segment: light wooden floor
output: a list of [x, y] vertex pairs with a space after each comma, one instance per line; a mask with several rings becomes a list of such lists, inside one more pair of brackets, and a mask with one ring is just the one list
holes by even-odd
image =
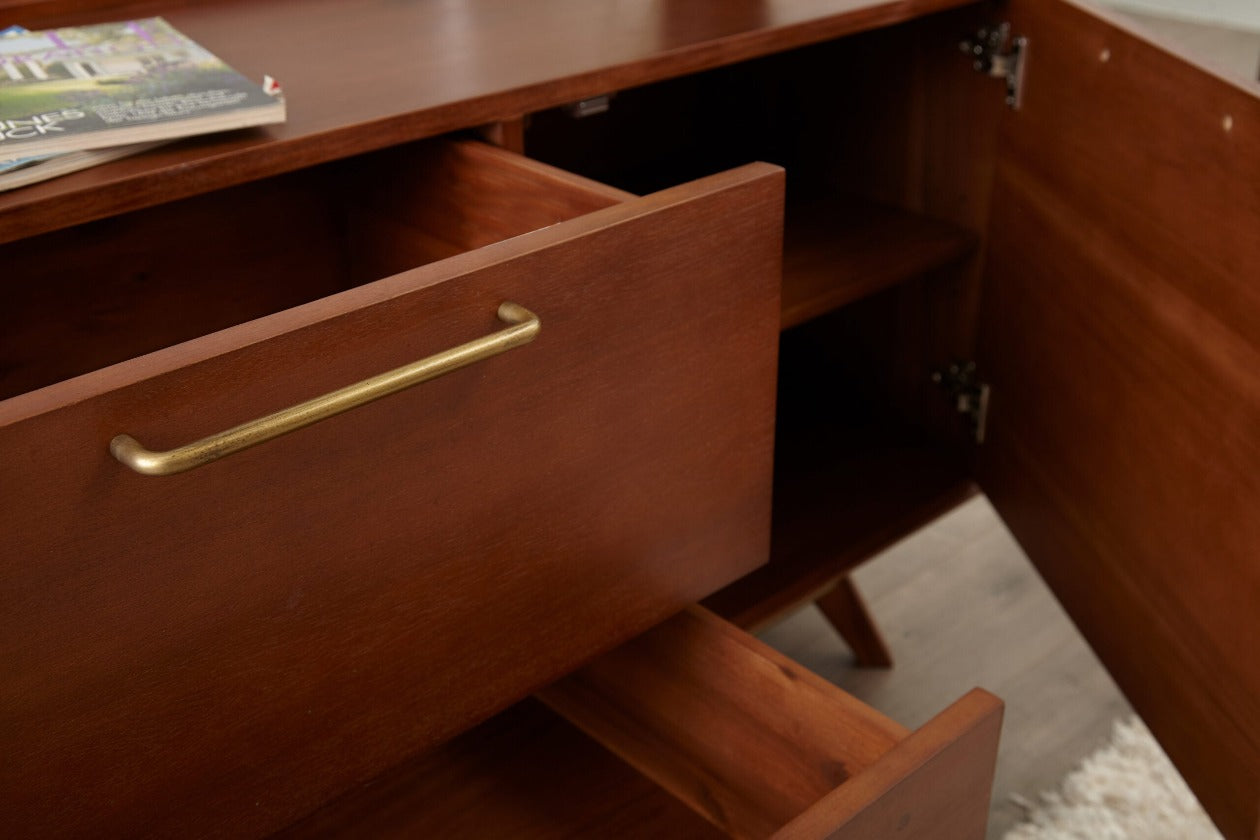
[[856, 669], [846, 647], [814, 607], [806, 608], [760, 634], [764, 640], [907, 726], [917, 727], [973, 686], [985, 687], [1006, 701], [1006, 709], [988, 837], [999, 838], [1024, 815], [1009, 797], [1014, 792], [1034, 800], [1039, 792], [1056, 787], [1062, 776], [1108, 738], [1112, 721], [1130, 712], [1126, 702], [982, 496], [966, 504], [864, 565], [855, 577], [892, 650], [897, 665], [891, 670]]

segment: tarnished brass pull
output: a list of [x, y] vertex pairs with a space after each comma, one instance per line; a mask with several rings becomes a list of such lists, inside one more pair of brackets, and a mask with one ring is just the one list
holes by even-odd
[[448, 373], [532, 341], [540, 331], [540, 320], [535, 314], [515, 303], [503, 302], [496, 311], [500, 320], [511, 325], [505, 329], [261, 418], [165, 452], [151, 452], [129, 435], [121, 434], [110, 440], [110, 452], [118, 461], [139, 473], [150, 475], [170, 475], [195, 468]]

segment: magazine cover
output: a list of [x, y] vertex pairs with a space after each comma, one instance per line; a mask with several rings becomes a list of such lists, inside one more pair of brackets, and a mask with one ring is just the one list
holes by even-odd
[[16, 31], [0, 37], [0, 159], [13, 159], [171, 138], [284, 121], [284, 100], [269, 94], [159, 18], [146, 19], [33, 32]]

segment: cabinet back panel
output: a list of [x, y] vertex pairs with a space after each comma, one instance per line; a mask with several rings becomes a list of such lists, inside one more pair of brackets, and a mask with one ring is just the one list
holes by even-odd
[[[876, 30], [661, 83], [615, 92], [605, 113], [575, 119], [564, 107], [531, 115], [526, 135], [527, 154], [640, 194], [755, 160], [768, 161], [787, 168], [789, 199], [807, 201], [823, 193], [837, 192], [921, 211], [922, 148], [926, 141], [922, 124], [918, 50], [927, 37], [939, 36], [943, 21], [933, 18]], [[955, 33], [940, 43], [969, 72], [966, 61], [958, 57]]]

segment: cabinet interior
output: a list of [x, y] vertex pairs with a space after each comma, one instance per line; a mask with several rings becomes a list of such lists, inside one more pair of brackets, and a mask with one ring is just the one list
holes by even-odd
[[[753, 627], [822, 592], [849, 568], [972, 494], [966, 460], [969, 430], [931, 374], [970, 352], [984, 207], [978, 202], [984, 173], [956, 152], [964, 143], [978, 159], [988, 106], [973, 114], [948, 110], [934, 95], [952, 85], [997, 100], [997, 91], [976, 88], [966, 61], [958, 61], [956, 34], [966, 32], [965, 17], [947, 14], [619, 93], [606, 112], [576, 119], [566, 108], [533, 115], [527, 125], [526, 154], [634, 192], [645, 192], [758, 159], [780, 164], [787, 172], [773, 549], [769, 565], [705, 602], [739, 623]], [[945, 172], [937, 165], [947, 155], [957, 169]], [[947, 104], [961, 102], [955, 89]]]
[[0, 314], [0, 400], [72, 377], [608, 206], [619, 200], [614, 192], [561, 177], [495, 149], [469, 141], [436, 140], [409, 144], [101, 220], [0, 246], [0, 254], [9, 275], [24, 282], [8, 284]]

